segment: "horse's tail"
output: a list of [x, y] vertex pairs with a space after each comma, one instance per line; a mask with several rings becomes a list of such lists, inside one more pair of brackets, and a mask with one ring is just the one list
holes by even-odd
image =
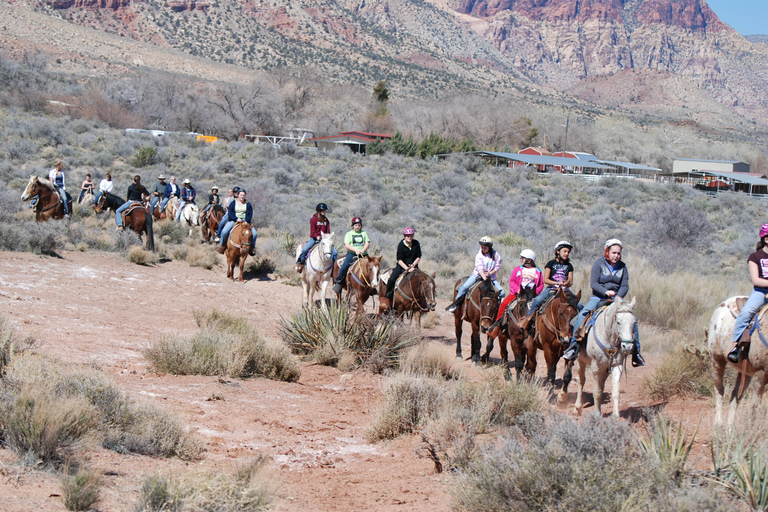
[[147, 242], [150, 250], [153, 252], [155, 251], [154, 237], [153, 232], [153, 216], [151, 212], [145, 212], [145, 225], [147, 238]]

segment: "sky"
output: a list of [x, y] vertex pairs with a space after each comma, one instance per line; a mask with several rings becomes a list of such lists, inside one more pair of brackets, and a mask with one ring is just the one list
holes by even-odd
[[721, 20], [729, 25], [743, 35], [763, 34], [768, 36], [768, 0], [706, 0], [708, 4]]

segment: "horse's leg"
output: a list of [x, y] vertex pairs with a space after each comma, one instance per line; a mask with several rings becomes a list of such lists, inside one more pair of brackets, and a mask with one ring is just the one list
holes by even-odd
[[547, 369], [547, 381], [552, 385], [554, 385], [556, 374], [556, 364], [557, 362], [555, 354], [551, 344], [544, 344], [543, 351], [546, 365]]
[[713, 358], [712, 360], [715, 391], [715, 413], [714, 424], [716, 427], [721, 426], [723, 420], [722, 415], [724, 391], [723, 378], [726, 365], [725, 358]]
[[476, 323], [472, 322], [471, 347], [471, 357], [472, 361], [478, 365], [480, 364], [480, 351], [481, 347], [480, 334], [480, 327], [479, 323], [480, 322]]
[[301, 277], [303, 293], [302, 296], [302, 306], [308, 306], [312, 304], [311, 298], [313, 297], [312, 286], [312, 279], [307, 277], [306, 271]]
[[510, 381], [511, 375], [509, 365], [509, 356], [508, 352], [507, 347], [508, 338], [504, 332], [500, 332], [498, 337], [500, 354], [501, 359], [504, 370], [505, 379]]
[[484, 354], [481, 356], [480, 361], [484, 364], [488, 362], [490, 354], [492, 351], [494, 347], [494, 339], [489, 336], [487, 336], [486, 350]]
[[246, 250], [245, 254], [241, 254], [240, 258], [239, 259], [239, 272], [240, 270], [239, 276], [239, 280], [240, 282], [244, 282], [244, 268], [246, 260], [248, 255]]
[[607, 379], [608, 375], [608, 367], [604, 368], [600, 368], [599, 366], [594, 370], [593, 375], [595, 380], [596, 388], [594, 395], [594, 401], [596, 408], [597, 414], [602, 417], [601, 403], [602, 405], [602, 396], [604, 392], [605, 383]]
[[462, 308], [458, 308], [454, 313], [455, 332], [456, 338], [456, 357], [461, 359], [462, 357], [461, 341], [463, 324], [463, 320], [460, 312]]
[[612, 377], [612, 407], [613, 405], [612, 416], [615, 418], [619, 418], [619, 412], [620, 384], [621, 378], [623, 371], [623, 365], [618, 365], [613, 367], [611, 371]]
[[563, 384], [561, 390], [558, 395], [557, 399], [559, 403], [565, 402], [567, 398], [567, 390], [570, 383], [572, 379], [572, 375], [573, 361], [565, 361], [565, 368], [563, 376]]
[[526, 352], [526, 369], [528, 373], [531, 378], [535, 377], [535, 374], [537, 366], [537, 350], [533, 336], [529, 335], [525, 338], [524, 344], [524, 348]]
[[577, 388], [577, 397], [574, 406], [574, 410], [576, 414], [581, 415], [583, 406], [583, 387], [584, 389], [586, 371], [587, 367], [592, 362], [583, 354], [578, 357], [578, 370], [579, 380]]

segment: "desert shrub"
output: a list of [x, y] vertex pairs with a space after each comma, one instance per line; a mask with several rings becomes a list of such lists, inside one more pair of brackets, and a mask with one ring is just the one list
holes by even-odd
[[56, 222], [36, 223], [30, 223], [26, 226], [27, 234], [27, 244], [31, 251], [40, 254], [54, 254], [59, 245], [57, 240], [58, 232], [58, 227]]
[[170, 478], [157, 474], [147, 477], [142, 484], [139, 501], [136, 507], [137, 512], [157, 512], [171, 510], [181, 512], [215, 511], [220, 512], [256, 512], [269, 509], [275, 495], [274, 485], [262, 471], [268, 459], [260, 455], [254, 460], [240, 467], [233, 473], [220, 472], [208, 473], [198, 472], [174, 478]]
[[135, 245], [129, 248], [126, 258], [132, 263], [139, 265], [147, 265], [152, 264], [157, 262], [157, 255], [150, 251], [145, 250], [142, 246]]
[[214, 268], [218, 263], [218, 257], [214, 247], [210, 246], [206, 246], [204, 247], [190, 247], [188, 250], [185, 258], [188, 264], [192, 267], [201, 267], [210, 270]]
[[118, 252], [127, 252], [133, 246], [142, 246], [141, 238], [133, 231], [129, 229], [122, 230], [119, 230], [112, 232], [113, 242], [112, 249]]
[[100, 488], [102, 484], [96, 472], [92, 470], [82, 467], [78, 468], [74, 474], [70, 474], [70, 469], [67, 465], [62, 472], [60, 483], [63, 504], [67, 510], [77, 511], [90, 510], [100, 499]]
[[131, 161], [131, 166], [138, 168], [144, 167], [152, 165], [156, 162], [157, 158], [158, 151], [156, 147], [152, 146], [146, 146], [139, 149]]
[[463, 365], [456, 359], [452, 353], [436, 343], [422, 341], [406, 350], [401, 353], [399, 365], [401, 372], [414, 375], [420, 375], [431, 378], [443, 378], [447, 380], [454, 380], [459, 378], [462, 374]]
[[299, 363], [284, 345], [263, 339], [243, 318], [231, 316], [214, 310], [209, 313], [198, 313], [199, 331], [191, 336], [165, 336], [155, 341], [142, 353], [158, 371], [179, 375], [223, 375], [232, 377], [245, 378], [257, 375], [272, 379], [290, 381], [298, 380], [300, 373]]
[[643, 386], [653, 400], [667, 400], [673, 396], [690, 397], [706, 396], [712, 394], [713, 382], [710, 358], [707, 352], [692, 351], [684, 345], [678, 345], [672, 353], [666, 356], [654, 373], [643, 381]]
[[155, 222], [153, 226], [155, 239], [163, 242], [167, 244], [183, 244], [189, 230], [180, 223], [175, 222], [169, 219], [165, 219], [159, 222]]
[[448, 392], [448, 388], [443, 384], [432, 379], [404, 375], [394, 377], [383, 393], [382, 402], [375, 415], [372, 427], [366, 433], [366, 437], [371, 441], [394, 438], [400, 435], [413, 432], [418, 428], [426, 424], [429, 418], [437, 412], [441, 402], [441, 395]]
[[60, 403], [83, 401], [97, 412], [93, 416], [97, 421], [89, 426], [105, 447], [120, 452], [133, 452], [151, 455], [176, 456], [186, 459], [193, 459], [199, 456], [201, 449], [194, 435], [190, 434], [179, 419], [173, 414], [146, 403], [134, 401], [119, 389], [117, 385], [103, 372], [93, 366], [64, 363], [51, 358], [35, 354], [25, 354], [13, 359], [3, 379], [5, 394], [4, 402], [6, 411], [11, 410], [10, 406], [30, 388], [41, 395], [37, 403], [45, 403], [48, 408], [56, 411]]
[[689, 204], [677, 200], [655, 203], [646, 210], [639, 228], [642, 237], [652, 245], [663, 246], [672, 246], [690, 249], [703, 246], [708, 243], [714, 227], [707, 217], [706, 212], [694, 208]]
[[388, 317], [379, 321], [361, 316], [355, 316], [345, 307], [332, 304], [327, 309], [323, 308], [306, 307], [292, 315], [289, 319], [281, 318], [279, 322], [279, 331], [281, 336], [295, 353], [302, 354], [321, 364], [337, 365], [342, 356], [352, 351], [358, 359], [358, 365], [367, 367], [377, 373], [388, 367], [397, 366], [398, 354], [418, 340], [418, 333], [403, 325], [397, 318]]

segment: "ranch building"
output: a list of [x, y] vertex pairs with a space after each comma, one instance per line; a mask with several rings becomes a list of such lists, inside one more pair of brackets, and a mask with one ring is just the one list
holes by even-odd
[[335, 135], [308, 139], [308, 142], [313, 143], [319, 150], [326, 151], [332, 151], [340, 146], [348, 146], [353, 153], [365, 154], [367, 145], [375, 141], [387, 140], [393, 137], [390, 135], [353, 131], [345, 131]]

